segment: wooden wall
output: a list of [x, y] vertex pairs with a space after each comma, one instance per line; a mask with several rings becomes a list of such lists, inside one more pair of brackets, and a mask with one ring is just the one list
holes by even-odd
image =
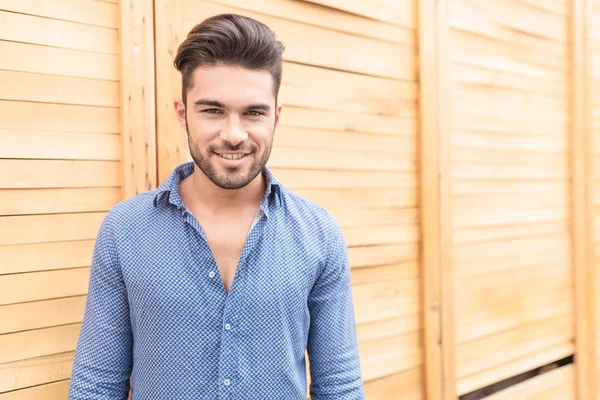
[[122, 198], [122, 154], [120, 113], [121, 99], [119, 84], [121, 69], [119, 34], [119, 8], [116, 2], [51, 0], [47, 1], [23, 0], [19, 1], [1, 0], [0, 5], [0, 399], [65, 399], [88, 286], [89, 268], [95, 235], [107, 210]]
[[190, 160], [185, 133], [177, 127], [171, 102], [174, 97], [180, 97], [180, 75], [172, 71], [172, 58], [185, 35], [193, 26], [209, 16], [226, 12], [241, 13], [266, 23], [286, 46], [280, 101], [283, 105], [281, 123], [275, 133], [275, 141], [269, 164], [280, 181], [288, 187], [330, 209], [341, 222], [349, 246], [360, 351], [367, 394], [370, 398], [395, 399], [400, 391], [405, 399], [423, 399], [418, 242], [417, 178], [417, 111], [415, 1], [402, 1], [397, 5], [381, 2], [383, 9], [375, 16], [370, 6], [327, 1], [307, 2], [288, 0], [261, 1], [204, 1], [180, 0], [175, 2], [157, 1], [156, 28], [158, 37], [169, 37], [169, 41], [157, 42], [158, 120], [158, 160], [160, 180], [164, 179], [178, 162]]
[[179, 44], [193, 25], [218, 12], [238, 12], [267, 23], [286, 45], [281, 101], [284, 107], [269, 165], [286, 186], [330, 209], [342, 223], [349, 247], [361, 360], [367, 399], [450, 399], [575, 353], [576, 362], [488, 397], [495, 400], [547, 398], [593, 400], [594, 373], [600, 379], [600, 342], [600, 282], [600, 270], [600, 231], [592, 231], [600, 206], [599, 96], [594, 93], [600, 81], [600, 0], [375, 0], [367, 2], [334, 0], [143, 0], [0, 0], [0, 400], [65, 399], [87, 291], [92, 248], [97, 230], [107, 210], [123, 198], [156, 187], [178, 163], [190, 159], [185, 134], [175, 120], [171, 101], [181, 93], [180, 75], [171, 65]]
[[567, 356], [574, 352], [574, 289], [572, 271], [569, 144], [570, 101], [569, 12], [568, 2], [535, 2], [452, 0], [449, 60], [451, 127], [451, 160], [453, 196], [453, 239], [456, 334], [456, 368], [457, 394], [461, 395]]
[[[591, 103], [590, 107], [591, 113], [591, 130], [593, 134], [594, 146], [593, 150], [594, 172], [594, 186], [593, 195], [594, 202], [595, 242], [596, 288], [596, 334], [596, 345], [597, 349], [596, 354], [596, 381], [600, 383], [600, 339], [600, 289], [600, 256], [600, 146], [600, 1], [594, 0], [591, 12], [592, 20], [590, 32], [591, 68], [590, 75], [591, 81], [590, 85], [591, 93], [590, 97]], [[600, 385], [597, 386], [597, 398], [600, 398]]]

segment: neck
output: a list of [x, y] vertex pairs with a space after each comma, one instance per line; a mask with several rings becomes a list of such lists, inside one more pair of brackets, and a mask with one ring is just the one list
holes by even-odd
[[258, 174], [256, 178], [243, 188], [230, 190], [221, 188], [216, 185], [194, 164], [194, 172], [180, 183], [180, 192], [186, 204], [190, 204], [193, 209], [198, 206], [205, 207], [215, 214], [236, 212], [249, 207], [257, 207], [264, 197], [267, 183], [266, 179], [262, 173]]

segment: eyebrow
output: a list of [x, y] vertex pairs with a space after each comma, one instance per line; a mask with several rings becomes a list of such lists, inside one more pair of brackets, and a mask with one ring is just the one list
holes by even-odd
[[[226, 108], [226, 105], [220, 101], [207, 99], [200, 99], [193, 103], [197, 106], [209, 106], [222, 108]], [[252, 104], [246, 107], [246, 111], [251, 110], [257, 110], [270, 111], [271, 107], [267, 104], [263, 103], [255, 103], [257, 104]]]

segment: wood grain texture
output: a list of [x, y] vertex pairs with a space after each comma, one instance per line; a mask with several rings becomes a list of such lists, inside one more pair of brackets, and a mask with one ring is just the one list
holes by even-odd
[[452, 230], [451, 211], [451, 178], [453, 173], [451, 169], [449, 131], [449, 101], [447, 39], [449, 28], [447, 5], [445, 1], [419, 0], [418, 5], [420, 55], [420, 126], [421, 130], [420, 155], [420, 197], [422, 280], [423, 294], [425, 398], [440, 400], [454, 400], [456, 396], [455, 369], [455, 352], [453, 300]]
[[121, 125], [123, 173], [123, 197], [127, 198], [157, 187], [156, 122], [156, 115], [154, 49], [154, 11], [152, 2], [142, 2], [131, 0], [121, 0], [120, 5], [120, 19], [121, 23], [120, 38], [122, 60], [121, 77]]
[[369, 18], [408, 27], [417, 27], [416, 4], [413, 0], [399, 0], [395, 1], [389, 0], [374, 0], [367, 4], [355, 1], [349, 2], [341, 0], [304, 0], [314, 3]]
[[597, 358], [595, 353], [597, 336], [597, 325], [594, 321], [596, 314], [597, 289], [594, 241], [595, 228], [594, 223], [594, 194], [593, 190], [594, 180], [594, 139], [590, 129], [592, 112], [591, 95], [588, 82], [591, 75], [592, 55], [589, 41], [592, 19], [591, 21], [592, 0], [573, 0], [571, 4], [571, 18], [578, 23], [571, 23], [572, 56], [571, 97], [572, 122], [571, 137], [572, 145], [571, 162], [572, 184], [572, 231], [573, 263], [575, 278], [575, 325], [576, 329], [575, 356], [576, 398], [580, 400], [593, 399], [597, 393]]
[[[71, 376], [74, 354], [74, 352], [65, 352], [46, 356], [31, 358], [23, 360], [0, 364], [0, 374], [3, 378], [0, 382], [0, 393], [11, 391], [44, 384], [50, 382], [67, 379]], [[20, 391], [22, 392], [13, 392], [16, 394], [28, 392]], [[12, 394], [8, 393], [0, 396], [7, 396]], [[64, 400], [66, 396], [64, 396], [59, 399]]]
[[86, 25], [73, 22], [46, 18], [23, 14], [0, 11], [0, 40], [4, 40], [18, 42], [34, 44], [108, 54], [119, 54], [118, 42], [119, 43], [117, 30], [98, 26]]
[[0, 10], [4, 10], [12, 12], [68, 21], [117, 29], [119, 28], [119, 21], [118, 8], [116, 5], [100, 1], [76, 0], [53, 0], [49, 2], [34, 0], [21, 0], [17, 2], [6, 0], [0, 0]]
[[[86, 78], [101, 79], [116, 81], [120, 80], [120, 57], [115, 54], [93, 53], [76, 50], [23, 43], [0, 41], [0, 69], [14, 71]], [[38, 60], [44, 60], [43, 64]], [[18, 57], [13, 56], [18, 53]]]

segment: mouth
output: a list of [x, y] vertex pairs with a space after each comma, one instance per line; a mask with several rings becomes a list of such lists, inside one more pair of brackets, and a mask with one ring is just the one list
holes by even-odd
[[221, 157], [227, 160], [239, 160], [243, 158], [249, 154], [246, 153], [214, 153]]
[[213, 153], [219, 157], [217, 158], [222, 166], [226, 168], [238, 168], [244, 165], [249, 157], [250, 153]]

